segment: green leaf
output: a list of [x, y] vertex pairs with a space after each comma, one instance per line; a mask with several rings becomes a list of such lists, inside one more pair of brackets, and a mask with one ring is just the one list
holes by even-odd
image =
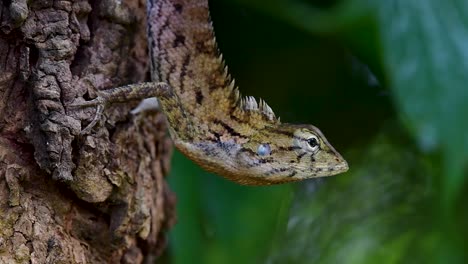
[[455, 1], [441, 1], [437, 0], [411, 1], [396, 0], [392, 1], [377, 1], [376, 5], [383, 47], [383, 64], [387, 73], [387, 80], [394, 93], [395, 98], [402, 116], [408, 126], [415, 134], [423, 150], [442, 149], [445, 166], [445, 174], [441, 175], [445, 200], [449, 204], [458, 193], [465, 180], [463, 170], [468, 158], [468, 44], [468, 2], [463, 0]]

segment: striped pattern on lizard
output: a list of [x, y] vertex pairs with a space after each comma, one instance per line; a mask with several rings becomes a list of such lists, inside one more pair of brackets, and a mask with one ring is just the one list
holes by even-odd
[[239, 183], [249, 185], [267, 185], [333, 175], [347, 171], [348, 167], [347, 163], [342, 157], [328, 142], [319, 129], [311, 125], [300, 125], [281, 123], [272, 110], [263, 100], [257, 101], [252, 97], [242, 97], [229, 73], [216, 44], [207, 0], [147, 0], [148, 20], [148, 41], [151, 64], [151, 72], [152, 82], [132, 85], [101, 91], [96, 99], [80, 104], [82, 106], [98, 105], [98, 111], [95, 119], [85, 131], [92, 128], [106, 104], [156, 96], [170, 124], [170, 133], [176, 147], [188, 157], [207, 170]]

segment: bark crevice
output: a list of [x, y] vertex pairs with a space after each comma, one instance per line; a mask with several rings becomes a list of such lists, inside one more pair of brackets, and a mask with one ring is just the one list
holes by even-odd
[[85, 97], [93, 98], [96, 91], [145, 80], [148, 71], [144, 1], [124, 1], [106, 0], [94, 5], [87, 1], [37, 1], [14, 0], [0, 2], [0, 263], [106, 263], [110, 262], [139, 263], [159, 255], [166, 244], [164, 232], [173, 225], [175, 218], [174, 208], [175, 198], [168, 188], [164, 177], [169, 170], [172, 145], [166, 131], [166, 120], [160, 112], [148, 112], [133, 116], [128, 113], [138, 102], [113, 106], [106, 110], [103, 118], [89, 135], [80, 135], [81, 129], [92, 120], [95, 109], [68, 109], [70, 104]]

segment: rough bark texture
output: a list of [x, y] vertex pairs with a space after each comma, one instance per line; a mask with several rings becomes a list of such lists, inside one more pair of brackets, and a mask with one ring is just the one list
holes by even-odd
[[118, 0], [88, 1], [45, 0], [41, 1], [13, 0], [0, 2], [0, 263], [139, 263], [153, 260], [165, 246], [164, 231], [174, 223], [174, 199], [163, 177], [168, 171], [172, 146], [167, 136], [164, 116], [157, 112], [147, 112], [132, 116], [128, 111], [138, 103], [117, 105], [105, 110], [105, 115], [90, 135], [79, 135], [80, 130], [92, 120], [95, 109], [72, 109], [68, 107], [72, 102], [95, 97], [95, 91], [146, 80], [148, 70], [145, 25], [145, 10], [144, 1], [123, 0], [121, 5]]

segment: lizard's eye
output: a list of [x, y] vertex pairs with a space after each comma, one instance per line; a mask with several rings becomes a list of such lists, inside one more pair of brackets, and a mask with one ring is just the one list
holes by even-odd
[[312, 152], [314, 152], [318, 150], [319, 146], [319, 142], [316, 136], [312, 136], [308, 138], [307, 141], [308, 146]]
[[265, 156], [270, 155], [271, 151], [270, 145], [268, 144], [261, 144], [258, 146], [257, 153], [260, 156]]

